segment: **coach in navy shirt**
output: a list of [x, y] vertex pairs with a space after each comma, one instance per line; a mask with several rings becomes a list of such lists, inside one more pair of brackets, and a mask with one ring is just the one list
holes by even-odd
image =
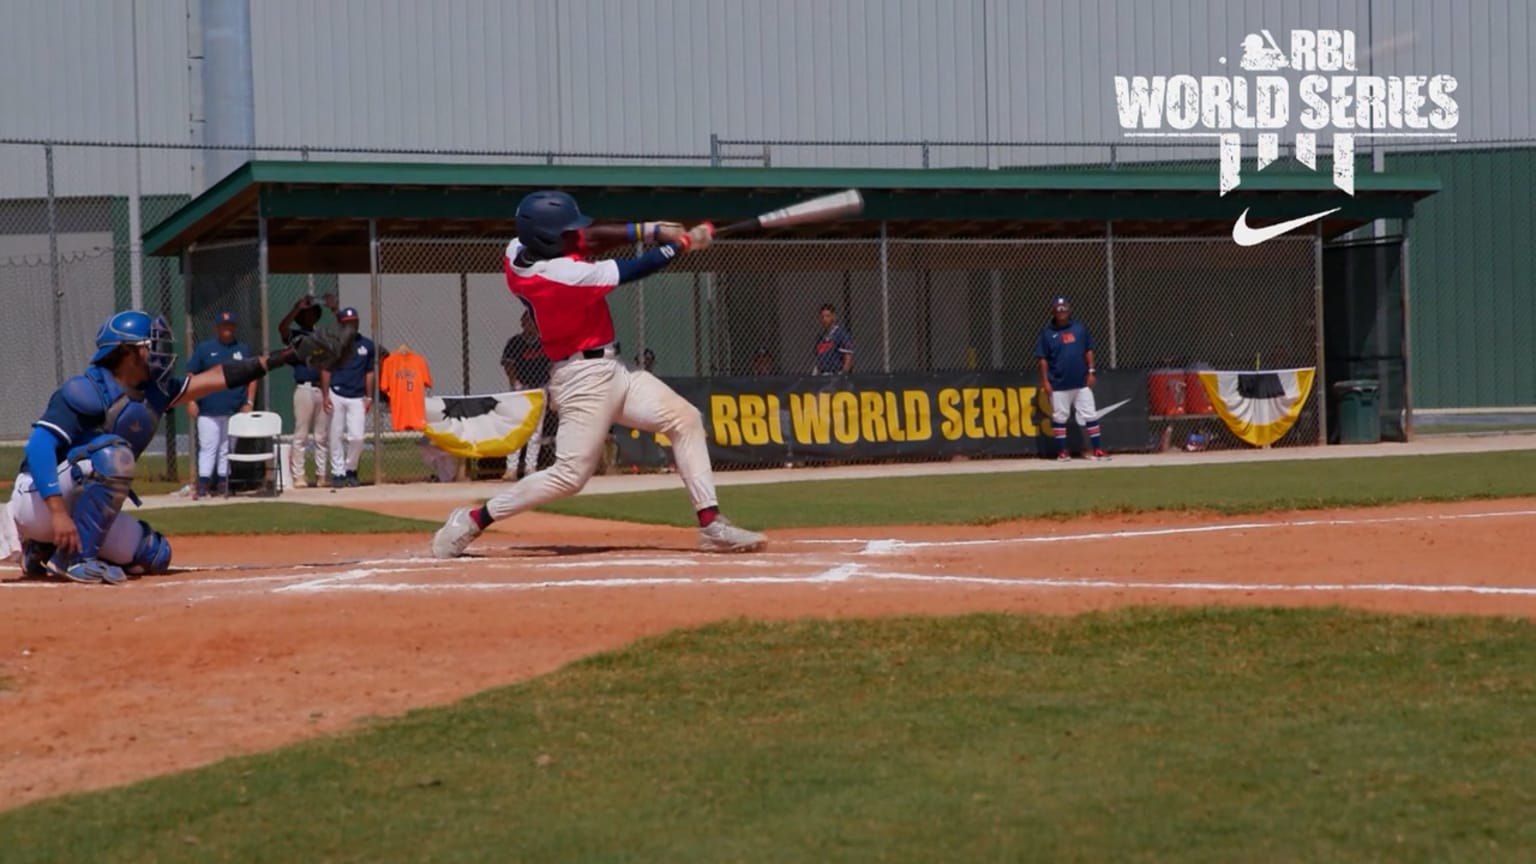
[[[358, 333], [346, 360], [334, 369], [322, 371], [323, 408], [330, 416], [330, 436], [331, 480], [333, 488], [358, 485], [357, 469], [363, 448], [366, 414], [371, 410], [376, 366], [376, 350], [374, 342]], [[356, 325], [359, 315], [354, 307], [346, 307], [337, 314], [337, 321], [340, 326]]]
[[[228, 479], [230, 441], [228, 435], [228, 425], [231, 415], [252, 410], [258, 384], [253, 381], [245, 387], [215, 392], [187, 405], [188, 412], [196, 424], [198, 444], [198, 475], [193, 497], [202, 498], [214, 490], [223, 491]], [[224, 364], [256, 356], [247, 346], [236, 339], [236, 318], [230, 311], [222, 311], [215, 316], [216, 338], [203, 341], [195, 347], [187, 363], [187, 372], [192, 375]]]

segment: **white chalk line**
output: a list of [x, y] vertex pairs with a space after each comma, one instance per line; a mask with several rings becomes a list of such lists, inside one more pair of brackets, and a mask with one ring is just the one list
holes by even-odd
[[1530, 517], [1536, 516], [1536, 510], [1516, 510], [1440, 515], [1293, 520], [1213, 524], [1081, 533], [959, 540], [913, 541], [894, 539], [844, 540], [838, 539], [810, 539], [798, 541], [802, 543], [828, 545], [851, 545], [863, 543], [862, 554], [882, 555], [922, 548], [949, 548], [1022, 544], [1045, 544], [1145, 538], [1288, 528], [1338, 527]]
[[1018, 589], [1050, 589], [1132, 591], [1188, 591], [1218, 593], [1414, 593], [1536, 597], [1536, 586], [1496, 586], [1396, 583], [1302, 583], [1298, 584], [1191, 581], [1142, 582], [1129, 580], [1037, 578], [1015, 578], [872, 571], [865, 565], [848, 563], [813, 574], [789, 574], [699, 577], [626, 576], [525, 582], [387, 583], [351, 579], [317, 580], [279, 588], [276, 593], [423, 593], [427, 594], [546, 591], [565, 589], [601, 589], [650, 588], [670, 586], [793, 585], [905, 582], [933, 585], [966, 585]]
[[434, 593], [504, 591], [520, 592], [556, 589], [604, 589], [636, 587], [733, 585], [790, 585], [823, 584], [848, 582], [862, 569], [862, 565], [848, 563], [835, 566], [816, 574], [789, 574], [709, 577], [679, 577], [627, 576], [592, 579], [547, 580], [534, 582], [521, 582], [391, 583], [319, 580], [281, 588], [277, 592], [312, 593], [364, 592], [369, 593]]
[[[270, 593], [314, 593], [338, 590], [382, 592], [409, 592], [513, 590], [523, 591], [554, 587], [569, 588], [598, 588], [683, 585], [736, 584], [796, 584], [845, 581], [857, 572], [861, 565], [845, 563], [832, 566], [814, 577], [801, 574], [781, 574], [742, 576], [703, 576], [697, 577], [629, 576], [509, 582], [455, 582], [439, 583], [417, 582], [362, 582], [375, 576], [401, 572], [420, 576], [417, 570], [385, 568], [361, 569], [331, 576], [307, 580], [275, 589]], [[786, 562], [768, 562], [773, 566], [782, 566]], [[745, 564], [748, 559], [731, 563]]]
[[[415, 556], [354, 560], [332, 564], [305, 563], [287, 566], [300, 572], [279, 572], [246, 576], [198, 578], [199, 573], [232, 572], [232, 567], [208, 567], [144, 580], [147, 586], [160, 590], [183, 590], [193, 585], [201, 592], [294, 582], [297, 590], [308, 591], [319, 585], [356, 581], [382, 575], [405, 573], [420, 576], [469, 570], [485, 573], [522, 573], [545, 570], [560, 571], [629, 568], [695, 568], [703, 565], [724, 563], [718, 554], [702, 552], [691, 558], [676, 556], [570, 559], [553, 559], [545, 557], [467, 557], [449, 560]], [[763, 558], [733, 557], [727, 560], [730, 567], [765, 569], [800, 565], [819, 566], [829, 563], [825, 555], [801, 553], [771, 555]], [[64, 581], [25, 581], [6, 582], [0, 587], [51, 589], [74, 587], [75, 583]], [[252, 592], [231, 590], [225, 596], [245, 596]], [[195, 596], [199, 600], [210, 599], [216, 595], [205, 593]], [[324, 572], [333, 568], [346, 568], [336, 572]]]

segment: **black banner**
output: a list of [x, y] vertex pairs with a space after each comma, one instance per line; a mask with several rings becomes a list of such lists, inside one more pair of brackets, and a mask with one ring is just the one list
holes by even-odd
[[[761, 465], [811, 461], [845, 461], [908, 458], [1054, 456], [1048, 409], [1034, 375], [1017, 371], [815, 377], [667, 378], [667, 384], [702, 411], [714, 465]], [[1145, 451], [1151, 449], [1145, 371], [1107, 371], [1100, 374], [1093, 389], [1106, 451]], [[669, 463], [664, 437], [616, 426], [620, 466], [663, 467]], [[1072, 450], [1082, 452], [1087, 442], [1075, 418], [1068, 425]]]

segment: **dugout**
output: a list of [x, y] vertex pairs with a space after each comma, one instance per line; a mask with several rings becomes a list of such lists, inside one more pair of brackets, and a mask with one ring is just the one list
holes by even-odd
[[[855, 373], [884, 376], [995, 373], [1033, 378], [1031, 351], [1050, 297], [1065, 293], [1097, 337], [1100, 368], [1137, 374], [1143, 391], [1171, 370], [1313, 368], [1317, 373], [1299, 420], [1275, 446], [1326, 443], [1331, 383], [1358, 378], [1378, 379], [1384, 438], [1406, 439], [1412, 431], [1406, 365], [1407, 237], [1416, 202], [1440, 189], [1435, 176], [1359, 172], [1353, 197], [1338, 191], [1323, 172], [1246, 173], [1239, 188], [1220, 197], [1214, 165], [937, 170], [299, 162], [255, 161], [242, 167], [144, 234], [146, 255], [179, 257], [188, 313], [179, 324], [188, 343], [209, 333], [213, 312], [230, 307], [261, 327], [246, 338], [271, 344], [279, 320], [300, 293], [335, 291], [363, 311], [365, 330], [387, 351], [403, 343], [430, 357], [437, 392], [448, 395], [498, 389], [500, 344], [517, 329], [517, 305], [506, 302], [500, 262], [517, 202], [528, 190], [566, 188], [598, 219], [737, 220], [829, 190], [859, 188], [866, 208], [857, 218], [723, 242], [612, 298], [624, 353], [655, 349], [658, 373], [672, 379], [721, 380], [750, 375], [764, 348], [787, 376], [801, 371], [821, 303], [833, 302], [858, 343]], [[1187, 392], [1182, 399], [1147, 397], [1139, 418], [1147, 447], [1157, 446], [1156, 431], [1221, 430]], [[1255, 226], [1329, 209], [1338, 210], [1305, 230], [1247, 249], [1231, 241], [1231, 225], [1246, 208]], [[287, 415], [286, 376], [276, 376], [261, 398]], [[388, 419], [373, 413], [376, 447], [387, 437]], [[396, 473], [374, 461], [375, 479]]]

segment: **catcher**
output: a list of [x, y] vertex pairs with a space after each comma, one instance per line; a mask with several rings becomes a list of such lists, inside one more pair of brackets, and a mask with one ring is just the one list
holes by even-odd
[[80, 583], [120, 584], [130, 576], [167, 572], [173, 552], [166, 538], [136, 518], [119, 516], [126, 499], [138, 500], [131, 488], [137, 461], [155, 435], [161, 418], [173, 408], [221, 390], [242, 388], [280, 365], [298, 363], [327, 369], [340, 359], [356, 333], [354, 328], [335, 334], [298, 334], [288, 346], [263, 356], [233, 361], [184, 378], [172, 376], [174, 341], [167, 321], [137, 310], [115, 313], [99, 329], [89, 367], [81, 374], [68, 379], [51, 397], [29, 438], [9, 509], [22, 545], [21, 565], [25, 576], [58, 575]]

